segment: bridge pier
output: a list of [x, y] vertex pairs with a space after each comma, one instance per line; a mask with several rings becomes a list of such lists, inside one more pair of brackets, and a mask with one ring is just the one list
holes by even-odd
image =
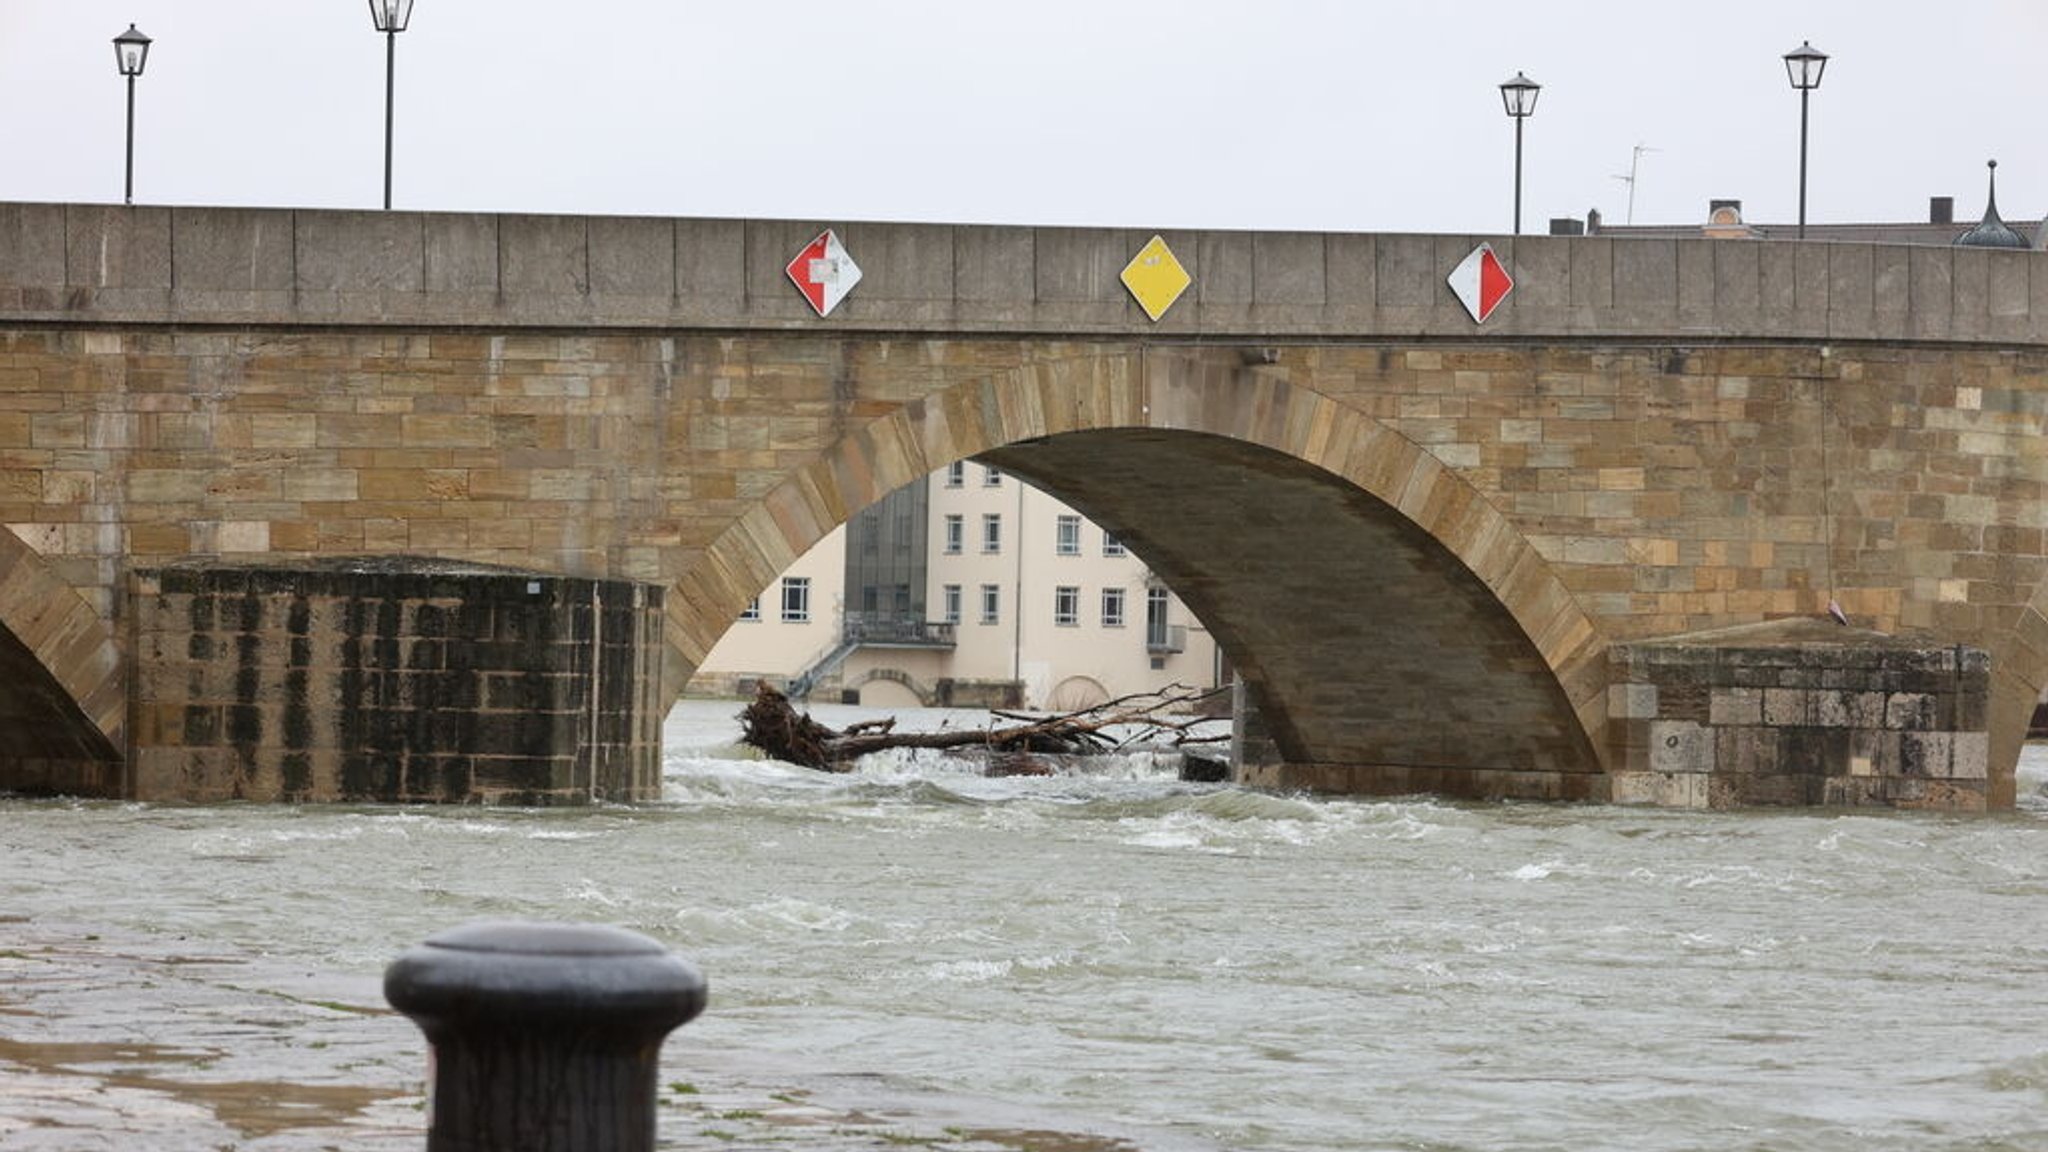
[[1743, 626], [1616, 646], [1610, 650], [1610, 737], [1616, 744], [1611, 798], [1617, 802], [1716, 808], [1767, 806], [1894, 807], [1970, 811], [2011, 804], [2011, 769], [1994, 766], [1990, 717], [1993, 691], [1990, 656], [1980, 648], [1839, 627], [1831, 621], [1806, 619]]
[[373, 801], [551, 804], [654, 799], [660, 791], [662, 588], [397, 556], [240, 567], [202, 560], [137, 572], [132, 589], [135, 660], [128, 795], [141, 800]]

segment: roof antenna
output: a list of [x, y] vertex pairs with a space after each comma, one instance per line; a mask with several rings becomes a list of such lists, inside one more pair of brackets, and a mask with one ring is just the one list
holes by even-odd
[[1625, 223], [1633, 225], [1633, 211], [1640, 160], [1645, 152], [1658, 152], [1662, 150], [1639, 142], [1633, 147], [1630, 171], [1627, 175], [1614, 175], [1614, 179], [1621, 181], [1628, 185], [1629, 191]]

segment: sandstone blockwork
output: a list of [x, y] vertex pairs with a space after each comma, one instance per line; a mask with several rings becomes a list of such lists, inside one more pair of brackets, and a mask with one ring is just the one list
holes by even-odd
[[[263, 660], [294, 642], [289, 608], [264, 602], [256, 632], [209, 621], [209, 657], [162, 643], [195, 628], [137, 575], [198, 563], [298, 570], [348, 556], [415, 556], [660, 588], [662, 704], [779, 572], [872, 500], [957, 459], [998, 460], [1101, 519], [1195, 606], [1245, 678], [1278, 762], [1247, 776], [1288, 787], [1700, 803], [1823, 802], [2010, 806], [2025, 726], [2048, 675], [2048, 257], [1837, 244], [1495, 238], [1519, 285], [1499, 315], [1475, 327], [1442, 282], [1472, 237], [1169, 234], [1197, 282], [1156, 326], [1114, 278], [1133, 248], [1121, 231], [861, 225], [841, 233], [870, 275], [829, 321], [808, 310], [782, 269], [816, 222], [629, 221], [52, 206], [0, 206], [0, 634], [0, 785], [145, 795], [366, 795], [379, 779], [406, 796], [453, 795], [432, 774], [477, 772], [475, 795], [640, 795], [655, 707], [592, 748], [631, 747], [632, 782], [603, 764], [492, 775], [395, 698], [374, 748], [340, 731], [340, 684], [318, 683], [337, 711], [299, 733]], [[1817, 788], [1720, 768], [1721, 752], [1836, 742], [1831, 724], [1714, 722], [1715, 771], [1649, 779], [1650, 739], [1636, 675], [1611, 650], [1743, 625], [1824, 618], [1831, 603], [1866, 632], [1985, 654], [1986, 780], [1973, 785], [1976, 728], [1893, 726], [1898, 776], [1879, 788], [1891, 743]], [[241, 700], [242, 644], [274, 699]], [[1751, 686], [1803, 716], [1805, 684]], [[460, 688], [490, 702], [505, 668]]]
[[1611, 648], [1610, 727], [1625, 753], [1612, 778], [1612, 799], [1621, 802], [1720, 808], [1759, 806], [1879, 806], [1983, 812], [1994, 798], [1989, 769], [1990, 657], [1981, 649], [1840, 628], [1832, 623], [1800, 622], [1746, 627]]
[[667, 704], [660, 694], [662, 589], [630, 582], [573, 578], [394, 558], [270, 567], [194, 563], [141, 571], [134, 577], [133, 643], [140, 658], [133, 702], [132, 797], [147, 800], [351, 801], [561, 803], [658, 799], [660, 724]]

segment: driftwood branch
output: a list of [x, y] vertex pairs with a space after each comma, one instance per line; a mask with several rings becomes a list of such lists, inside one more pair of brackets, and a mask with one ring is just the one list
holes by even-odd
[[[845, 772], [862, 755], [894, 748], [985, 749], [990, 753], [990, 771], [995, 774], [1048, 774], [1050, 769], [1031, 759], [1031, 754], [1080, 755], [1113, 752], [1141, 743], [1166, 743], [1174, 747], [1221, 742], [1229, 737], [1202, 734], [1196, 730], [1206, 717], [1175, 715], [1227, 689], [1200, 691], [1176, 684], [1160, 691], [1132, 694], [1076, 711], [1042, 716], [1002, 711], [991, 713], [1007, 725], [931, 732], [895, 732], [895, 718], [860, 722], [838, 731], [797, 712], [784, 694], [761, 680], [754, 699], [742, 713], [743, 741], [781, 760], [824, 771]], [[1128, 730], [1118, 737], [1109, 730]]]

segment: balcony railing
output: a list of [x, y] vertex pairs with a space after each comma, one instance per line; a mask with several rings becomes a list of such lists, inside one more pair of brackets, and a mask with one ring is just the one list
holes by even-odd
[[1180, 653], [1186, 650], [1187, 627], [1183, 625], [1171, 625], [1166, 627], [1148, 630], [1146, 646], [1149, 653], [1156, 654], [1167, 654]]
[[911, 647], [950, 648], [956, 645], [956, 625], [888, 615], [847, 612], [843, 624], [843, 637], [847, 642], [864, 645]]

